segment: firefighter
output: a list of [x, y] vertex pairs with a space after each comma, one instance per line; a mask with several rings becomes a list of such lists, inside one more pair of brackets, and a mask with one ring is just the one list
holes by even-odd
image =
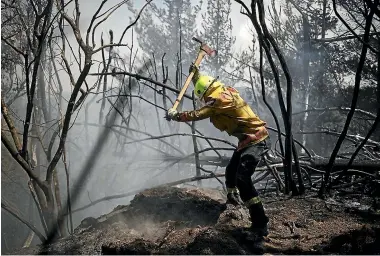
[[174, 120], [180, 122], [195, 121], [209, 118], [211, 123], [218, 129], [226, 132], [231, 136], [237, 137], [239, 141], [237, 149], [235, 150], [225, 171], [225, 182], [227, 189], [227, 203], [235, 205], [239, 205], [242, 200], [249, 210], [252, 223], [250, 229], [260, 236], [268, 236], [267, 224], [269, 220], [265, 213], [263, 206], [257, 191], [253, 185], [251, 177], [263, 154], [268, 151], [270, 144], [269, 134], [266, 128], [266, 122], [262, 121], [252, 110], [248, 104], [240, 97], [239, 92], [235, 89], [225, 85], [213, 77], [200, 74], [198, 68], [191, 64], [189, 72], [194, 72], [193, 81], [194, 87], [194, 93], [198, 99], [203, 103], [203, 107], [193, 111], [178, 112], [178, 111], [170, 108], [167, 112], [167, 116], [168, 120]]

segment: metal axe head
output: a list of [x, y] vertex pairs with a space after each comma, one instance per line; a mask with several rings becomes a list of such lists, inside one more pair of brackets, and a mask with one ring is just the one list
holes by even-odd
[[216, 55], [218, 51], [214, 50], [205, 43], [198, 39], [194, 37], [192, 39], [197, 42], [201, 44], [200, 49], [206, 52], [207, 54], [208, 55], [212, 57]]

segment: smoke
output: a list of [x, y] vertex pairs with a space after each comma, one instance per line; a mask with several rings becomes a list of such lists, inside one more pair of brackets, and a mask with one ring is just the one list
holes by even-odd
[[[129, 77], [109, 77], [105, 94], [91, 94], [82, 107], [76, 112], [66, 144], [70, 186], [74, 210], [103, 198], [151, 187], [181, 179], [194, 176], [196, 172], [194, 164], [189, 161], [174, 162], [175, 160], [168, 161], [169, 157], [183, 158], [193, 153], [194, 149], [191, 136], [175, 136], [132, 143], [136, 140], [147, 139], [152, 136], [168, 135], [172, 133], [191, 133], [191, 127], [183, 123], [169, 122], [164, 119], [166, 108], [173, 106], [169, 99], [163, 102], [163, 89], [145, 81], [132, 79], [133, 88], [130, 90]], [[163, 67], [161, 67], [161, 56], [155, 55], [155, 65], [151, 55], [144, 58], [136, 52], [141, 49], [135, 41], [135, 48], [120, 58], [126, 60], [137, 58], [134, 63], [112, 64], [127, 71], [144, 66], [144, 75], [150, 76], [156, 80], [163, 82], [162, 71], [169, 62], [167, 85], [172, 87], [181, 86], [187, 72], [187, 65], [195, 60], [196, 55], [189, 49], [196, 44], [181, 45], [187, 50], [182, 53], [182, 79], [176, 78], [177, 54], [173, 49], [179, 48], [180, 42], [175, 42], [169, 46]], [[310, 87], [314, 88], [310, 105], [306, 106], [303, 97], [301, 60], [306, 53], [313, 61], [322, 57], [315, 50], [307, 52], [299, 52], [296, 59], [288, 59], [295, 89], [292, 111], [297, 112], [311, 106], [336, 106], [336, 101], [339, 91], [330, 97], [323, 88], [331, 86], [312, 79], [323, 69], [314, 64], [310, 81]], [[133, 197], [133, 195], [121, 198], [105, 200], [73, 214], [75, 227], [83, 219], [90, 216], [97, 217], [108, 212], [119, 204], [126, 205]], [[262, 100], [260, 86], [256, 86], [257, 103], [250, 96], [249, 90], [244, 87], [238, 89], [254, 110], [270, 127], [275, 127], [274, 121]], [[336, 139], [330, 135], [308, 135], [307, 146], [318, 154], [328, 157]], [[207, 119], [196, 123], [196, 128], [207, 137], [217, 137], [236, 144], [236, 139], [218, 131]], [[325, 116], [318, 113], [314, 113], [309, 116], [307, 130], [317, 130], [321, 123], [328, 123], [330, 129], [334, 122], [341, 122], [343, 118], [332, 115]], [[281, 122], [281, 113], [273, 84], [267, 80], [268, 101], [275, 111]], [[62, 199], [66, 202], [66, 176], [63, 163], [59, 162], [57, 168], [59, 177]], [[237, 44], [247, 45], [252, 43], [251, 37], [247, 37], [247, 30], [234, 26], [234, 34], [238, 36]], [[103, 24], [98, 30], [108, 31], [111, 27], [114, 31], [115, 35], [123, 29], [119, 22], [122, 18], [119, 14], [112, 22]], [[81, 18], [80, 26], [83, 32], [92, 17], [87, 15], [95, 10], [83, 8], [85, 16]], [[294, 116], [293, 130], [296, 138], [300, 140], [299, 125], [302, 115]], [[21, 106], [17, 111], [20, 118], [16, 120], [16, 125], [21, 127], [25, 109], [24, 104], [16, 102], [15, 105]], [[203, 187], [221, 188], [221, 184], [214, 179], [201, 181]], [[235, 24], [241, 24], [242, 15], [233, 3]], [[193, 105], [189, 99], [185, 99], [179, 110], [193, 110]], [[196, 138], [200, 150], [210, 148], [209, 144], [201, 138]], [[220, 172], [224, 169], [213, 166], [203, 166], [206, 170]], [[212, 141], [214, 147], [227, 147], [225, 143]], [[200, 156], [217, 156], [213, 151], [207, 151]], [[174, 93], [166, 91], [166, 95], [172, 100], [177, 97]], [[188, 42], [193, 35], [185, 34], [181, 40]], [[58, 108], [54, 105], [52, 109], [53, 116], [58, 116]], [[231, 151], [219, 151], [222, 156], [231, 156]], [[271, 132], [272, 145], [276, 144], [276, 134]], [[71, 42], [73, 38], [71, 31], [64, 29]], [[96, 8], [92, 1], [82, 6]], [[103, 96], [107, 97], [104, 110], [102, 108]], [[95, 40], [99, 41], [100, 33], [96, 33]], [[67, 76], [63, 83], [70, 85]], [[73, 51], [77, 53], [77, 46], [74, 45]], [[99, 118], [101, 111], [104, 115], [102, 119]], [[92, 76], [87, 80], [91, 85]], [[98, 54], [96, 60], [102, 61]], [[155, 70], [159, 77], [153, 75]], [[144, 49], [147, 53], [152, 49]], [[227, 74], [222, 80], [227, 80]], [[188, 94], [193, 89], [191, 85]], [[121, 90], [123, 96], [118, 96]], [[153, 104], [160, 106], [157, 109]], [[193, 160], [194, 156], [187, 158]], [[117, 106], [118, 111], [113, 107]]]
[[[128, 90], [128, 79], [124, 79], [122, 84], [114, 79], [113, 90], [108, 90], [106, 95], [111, 101], [106, 103], [107, 123], [102, 120], [99, 124], [99, 116], [103, 95], [97, 95], [93, 101], [91, 97], [87, 102], [92, 102], [87, 113], [82, 109], [77, 115], [70, 132], [66, 147], [69, 167], [73, 210], [99, 199], [132, 191], [155, 186], [195, 175], [195, 166], [190, 163], [174, 163], [164, 160], [169, 156], [183, 157], [193, 153], [192, 141], [190, 136], [175, 136], [162, 139], [149, 140], [142, 142], [130, 143], [135, 140], [174, 133], [191, 133], [190, 127], [183, 123], [168, 122], [164, 119], [165, 111], [159, 107], [157, 116], [156, 108], [150, 102], [154, 102], [154, 92], [141, 82], [132, 79], [132, 90]], [[91, 216], [95, 217], [108, 212], [119, 204], [127, 205], [134, 195], [128, 197], [105, 201], [94, 205], [81, 211], [74, 213], [74, 226], [78, 225], [83, 218]], [[215, 128], [206, 120], [197, 123], [197, 127], [206, 136], [215, 137]], [[61, 190], [65, 199], [65, 172], [60, 172]], [[204, 186], [221, 188], [221, 184], [213, 180], [203, 182]], [[184, 100], [182, 110], [192, 110], [192, 103], [188, 100]], [[203, 140], [199, 138], [198, 142], [201, 150], [210, 146]], [[156, 104], [163, 106], [161, 95], [156, 95]], [[226, 147], [225, 143], [213, 143], [214, 147], [222, 146]], [[117, 111], [112, 107], [119, 104]], [[222, 154], [230, 154], [230, 152], [221, 151]], [[207, 152], [202, 155], [216, 155]], [[117, 97], [119, 90], [123, 96]], [[175, 98], [175, 94], [170, 94], [170, 98]], [[233, 138], [225, 138], [229, 140], [235, 142]], [[127, 95], [140, 96], [131, 98]], [[57, 167], [63, 169], [62, 163]], [[111, 129], [104, 129], [103, 127], [111, 127]], [[129, 120], [129, 125], [124, 124]]]

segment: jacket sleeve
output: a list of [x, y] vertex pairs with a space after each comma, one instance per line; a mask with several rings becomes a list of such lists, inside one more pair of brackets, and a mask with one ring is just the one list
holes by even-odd
[[212, 107], [206, 106], [203, 107], [197, 110], [192, 111], [188, 111], [182, 112], [178, 114], [178, 120], [176, 120], [180, 122], [195, 121], [202, 120], [210, 117], [214, 114], [215, 110]]

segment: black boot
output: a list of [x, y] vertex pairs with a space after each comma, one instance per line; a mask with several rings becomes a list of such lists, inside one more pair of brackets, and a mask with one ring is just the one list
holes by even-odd
[[263, 237], [268, 235], [268, 230], [267, 223], [269, 222], [269, 218], [266, 216], [265, 211], [261, 202], [258, 203], [254, 204], [253, 204], [249, 206], [249, 211], [252, 224], [251, 225], [250, 229], [260, 237]]

